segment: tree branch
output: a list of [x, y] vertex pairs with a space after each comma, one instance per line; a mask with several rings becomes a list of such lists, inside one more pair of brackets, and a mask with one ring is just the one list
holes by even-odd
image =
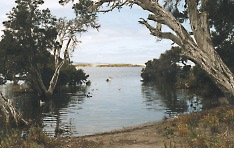
[[149, 30], [151, 34], [160, 38], [166, 39], [170, 39], [171, 40], [180, 46], [182, 45], [180, 39], [175, 35], [170, 32], [163, 32], [159, 30], [158, 29], [151, 26], [146, 20], [142, 19], [138, 22], [141, 24], [145, 25]]
[[105, 3], [109, 3], [109, 5], [112, 1], [113, 2], [112, 7], [114, 8], [110, 9], [101, 11], [103, 10], [100, 11], [103, 12], [107, 12], [111, 11], [118, 6], [114, 7], [115, 2], [116, 4], [115, 0], [101, 0], [97, 2], [88, 9], [88, 12], [92, 12], [96, 11], [97, 12], [101, 12], [97, 9]]

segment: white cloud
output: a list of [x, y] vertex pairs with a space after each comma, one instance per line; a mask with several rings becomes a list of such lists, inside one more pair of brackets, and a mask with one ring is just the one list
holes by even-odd
[[[90, 29], [88, 33], [83, 33], [80, 39], [82, 42], [77, 48], [73, 55], [73, 62], [84, 62], [95, 63], [99, 62], [106, 63], [144, 63], [151, 59], [159, 57], [161, 53], [170, 48], [170, 42], [166, 40], [157, 43], [155, 37], [151, 36], [146, 28], [138, 23], [139, 18], [147, 18], [148, 12], [141, 9], [141, 8], [135, 6], [131, 9], [125, 6], [120, 12], [117, 9], [112, 12], [103, 14], [101, 12], [99, 15], [99, 20], [101, 27], [99, 32], [95, 30]], [[45, 8], [49, 7], [53, 15], [70, 18], [74, 17], [73, 9], [72, 11], [71, 7], [71, 3], [64, 7], [58, 4], [58, 0], [46, 0], [46, 3], [40, 8]], [[10, 11], [14, 5], [14, 0], [1, 0], [0, 3], [0, 21], [6, 20], [6, 13]], [[0, 25], [0, 29], [2, 30], [2, 25]]]
[[157, 42], [155, 37], [150, 35], [150, 34], [146, 27], [138, 23], [139, 18], [142, 17], [147, 18], [148, 13], [138, 8], [133, 9], [125, 8], [119, 12], [117, 11], [112, 12], [103, 14], [99, 14], [99, 19], [101, 23], [101, 27], [99, 32], [92, 30], [82, 35], [81, 38], [82, 43], [77, 49], [74, 53], [73, 61], [78, 62], [86, 62], [93, 63], [91, 62], [112, 63], [144, 63], [154, 58], [158, 58], [162, 52], [170, 48], [170, 41], [166, 40], [160, 41], [162, 42]]

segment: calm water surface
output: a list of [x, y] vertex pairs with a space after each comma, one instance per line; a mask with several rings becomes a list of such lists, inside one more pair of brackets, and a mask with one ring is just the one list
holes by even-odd
[[[189, 113], [202, 110], [205, 106], [201, 103], [203, 99], [193, 94], [189, 94], [184, 90], [173, 91], [165, 86], [160, 86], [160, 88], [151, 84], [142, 84], [140, 75], [142, 67], [115, 67], [111, 68], [103, 67], [84, 67], [83, 70], [90, 75], [91, 85], [89, 86], [82, 86], [78, 88], [71, 89], [67, 92], [62, 91], [58, 94], [50, 101], [41, 106], [37, 100], [36, 96], [28, 94], [24, 95], [15, 93], [11, 93], [7, 85], [0, 87], [6, 97], [15, 99], [12, 100], [18, 109], [28, 120], [32, 120], [40, 124], [49, 135], [53, 136], [64, 135], [75, 136], [88, 135], [122, 128], [124, 127], [133, 126], [149, 122], [160, 121], [165, 117], [169, 117], [179, 113]], [[106, 79], [111, 79], [107, 83]]]

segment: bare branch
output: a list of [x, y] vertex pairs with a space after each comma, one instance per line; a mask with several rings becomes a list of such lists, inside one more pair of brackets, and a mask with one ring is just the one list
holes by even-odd
[[182, 45], [180, 39], [175, 35], [170, 32], [163, 32], [159, 30], [158, 29], [153, 27], [145, 20], [141, 18], [142, 19], [138, 22], [141, 24], [145, 25], [149, 30], [151, 34], [160, 38], [166, 39], [170, 39], [171, 40], [177, 44], [181, 46]]
[[[131, 8], [134, 3], [133, 1], [129, 0], [101, 0], [97, 2], [92, 6], [88, 9], [88, 12], [92, 12], [96, 11], [97, 12], [105, 12], [103, 13], [109, 12], [117, 8], [118, 9], [122, 8], [122, 6], [127, 5], [129, 5]], [[105, 3], [107, 3], [107, 7], [108, 7], [110, 8], [102, 10], [98, 9]]]

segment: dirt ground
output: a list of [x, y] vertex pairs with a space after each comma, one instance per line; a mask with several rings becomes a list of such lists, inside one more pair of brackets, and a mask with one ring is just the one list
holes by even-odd
[[161, 122], [154, 123], [150, 123], [143, 125], [142, 125], [135, 127], [130, 127], [125, 129], [99, 134], [89, 136], [60, 138], [56, 139], [56, 148], [110, 148], [164, 148], [166, 143], [167, 147], [168, 146], [170, 145], [170, 141], [169, 137], [165, 136], [164, 127], [165, 129], [165, 123], [167, 123], [163, 121]]

